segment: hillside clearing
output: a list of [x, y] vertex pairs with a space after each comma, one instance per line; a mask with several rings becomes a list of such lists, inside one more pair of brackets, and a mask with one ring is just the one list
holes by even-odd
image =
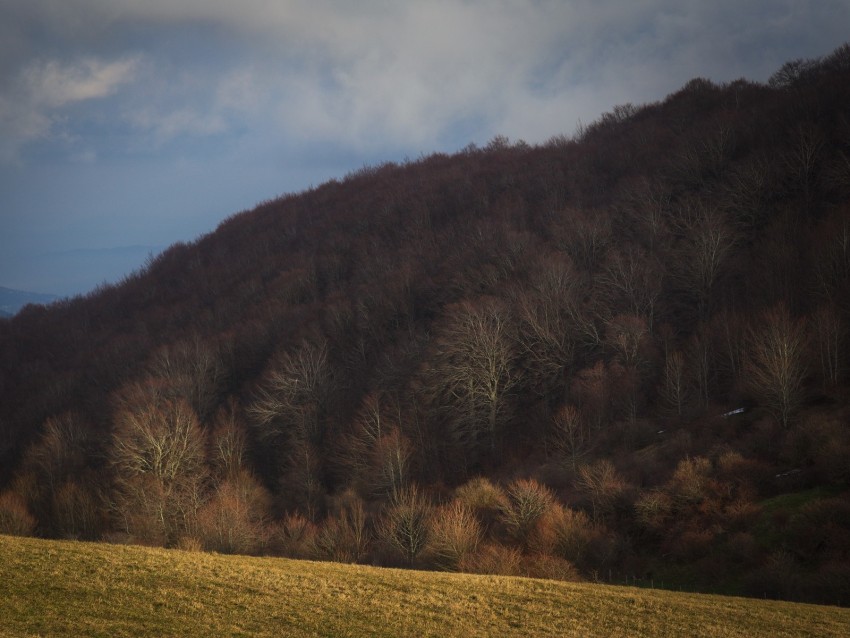
[[126, 546], [0, 537], [0, 635], [5, 636], [459, 636], [742, 636], [846, 636], [850, 630], [850, 610], [821, 606], [527, 579], [407, 571], [270, 558], [238, 557]]

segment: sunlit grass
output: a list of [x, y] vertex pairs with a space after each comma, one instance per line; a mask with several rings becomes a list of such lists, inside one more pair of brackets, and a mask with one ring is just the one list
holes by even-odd
[[268, 558], [237, 557], [146, 548], [0, 537], [0, 636], [372, 636], [674, 636], [850, 636], [850, 609], [586, 584], [574, 584], [528, 579], [418, 572]]

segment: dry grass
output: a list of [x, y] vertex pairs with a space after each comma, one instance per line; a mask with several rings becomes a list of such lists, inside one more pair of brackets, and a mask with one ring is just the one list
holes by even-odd
[[417, 572], [267, 558], [251, 558], [122, 546], [0, 537], [0, 636], [464, 636], [630, 636], [789, 637], [850, 635], [850, 610], [829, 607], [516, 578]]

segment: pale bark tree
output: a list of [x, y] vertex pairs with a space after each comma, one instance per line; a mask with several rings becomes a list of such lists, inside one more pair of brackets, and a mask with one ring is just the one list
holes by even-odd
[[640, 249], [633, 248], [622, 251], [612, 251], [596, 282], [605, 292], [609, 302], [614, 308], [621, 307], [628, 313], [646, 318], [649, 330], [653, 331], [655, 315], [662, 288], [662, 272], [660, 264]]
[[206, 498], [207, 469], [205, 463], [205, 441], [194, 411], [184, 399], [171, 400], [154, 397], [148, 402], [125, 407], [116, 413], [114, 431], [108, 456], [114, 476], [113, 500], [116, 516], [128, 533], [148, 542], [161, 542], [172, 546], [184, 535], [193, 535], [197, 513]]
[[411, 485], [393, 496], [378, 523], [377, 530], [379, 538], [385, 543], [387, 547], [396, 552], [403, 560], [407, 566], [413, 566], [417, 558], [425, 549], [428, 542], [430, 521], [432, 514], [432, 506], [415, 485]]
[[576, 470], [578, 461], [588, 453], [591, 445], [590, 435], [587, 425], [580, 409], [574, 405], [568, 404], [560, 407], [554, 414], [549, 439], [549, 445], [556, 457], [562, 463]]
[[787, 427], [804, 397], [803, 381], [806, 373], [804, 356], [807, 344], [806, 326], [804, 322], [793, 318], [785, 307], [779, 306], [765, 313], [759, 322], [751, 328], [749, 335], [749, 356], [745, 370], [747, 385], [765, 408], [771, 411], [783, 427]]
[[556, 503], [554, 493], [547, 487], [532, 479], [518, 479], [507, 486], [505, 493], [507, 498], [500, 517], [508, 532], [523, 548], [528, 548], [538, 523], [544, 515]]
[[513, 328], [506, 309], [494, 300], [486, 300], [479, 303], [464, 302], [453, 308], [436, 344], [435, 363], [433, 371], [443, 405], [448, 408], [449, 434], [456, 446], [472, 454], [488, 449], [491, 454], [496, 453], [502, 428], [511, 415], [511, 401], [520, 384], [520, 378], [515, 367], [518, 357]]
[[612, 514], [616, 502], [626, 489], [626, 483], [621, 477], [612, 463], [607, 458], [581, 467], [577, 479], [577, 486], [590, 502], [594, 522], [599, 523], [606, 517]]
[[575, 209], [568, 209], [562, 213], [562, 223], [554, 225], [553, 230], [555, 240], [557, 245], [570, 256], [578, 268], [587, 271], [593, 271], [604, 256], [611, 241], [611, 219], [607, 213], [597, 210], [586, 211]]
[[574, 362], [577, 343], [580, 338], [580, 325], [576, 324], [577, 306], [581, 304], [583, 284], [568, 259], [551, 258], [540, 264], [539, 272], [535, 273], [530, 284], [517, 295], [515, 306], [519, 316], [518, 338], [522, 353], [528, 364], [528, 373], [533, 379], [532, 385], [543, 394], [547, 394], [560, 383], [564, 382], [566, 374]]
[[671, 268], [670, 272], [675, 274], [683, 284], [696, 293], [700, 318], [706, 319], [710, 314], [715, 288], [723, 267], [730, 255], [737, 241], [737, 235], [717, 208], [700, 202], [687, 204], [680, 209], [677, 224], [680, 235], [680, 241], [675, 269]]
[[275, 362], [267, 373], [254, 402], [248, 407], [248, 413], [259, 426], [261, 436], [272, 437], [289, 434], [294, 430], [301, 436], [311, 441], [320, 440], [323, 433], [323, 418], [332, 380], [332, 374], [328, 359], [328, 351], [326, 343], [315, 345], [306, 341], [296, 350], [286, 353]]
[[210, 461], [219, 479], [231, 479], [235, 477], [246, 468], [247, 456], [247, 441], [245, 427], [238, 415], [238, 405], [233, 401], [217, 411], [212, 425]]
[[822, 237], [817, 243], [817, 251], [814, 257], [815, 287], [820, 296], [833, 306], [845, 313], [850, 309], [850, 244], [850, 211], [846, 207], [833, 218], [827, 221], [820, 232]]

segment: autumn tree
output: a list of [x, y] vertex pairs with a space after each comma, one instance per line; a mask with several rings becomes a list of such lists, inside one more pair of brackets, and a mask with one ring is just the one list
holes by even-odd
[[536, 529], [538, 523], [544, 515], [555, 503], [555, 496], [549, 488], [532, 479], [519, 479], [509, 484], [505, 490], [507, 499], [501, 511], [501, 519], [510, 536], [524, 548], [528, 548]]
[[477, 550], [483, 536], [482, 527], [471, 508], [466, 505], [463, 501], [456, 499], [439, 508], [435, 511], [431, 527], [428, 550], [439, 568], [451, 571], [455, 571], [461, 568]]
[[805, 377], [806, 326], [802, 320], [794, 319], [785, 306], [778, 306], [766, 312], [758, 323], [751, 328], [749, 335], [749, 355], [744, 371], [746, 384], [752, 392], [783, 426], [787, 427], [795, 411], [802, 401], [804, 394], [803, 382]]
[[22, 462], [17, 482], [19, 486], [29, 485], [24, 494], [33, 513], [40, 522], [42, 532], [64, 537], [94, 539], [100, 530], [100, 502], [95, 487], [96, 481], [88, 464], [95, 447], [89, 430], [90, 424], [78, 414], [67, 412], [47, 419], [41, 436], [27, 451]]
[[576, 485], [590, 503], [593, 521], [600, 522], [613, 514], [616, 503], [625, 492], [627, 485], [614, 466], [608, 459], [602, 459], [583, 466], [579, 469]]

